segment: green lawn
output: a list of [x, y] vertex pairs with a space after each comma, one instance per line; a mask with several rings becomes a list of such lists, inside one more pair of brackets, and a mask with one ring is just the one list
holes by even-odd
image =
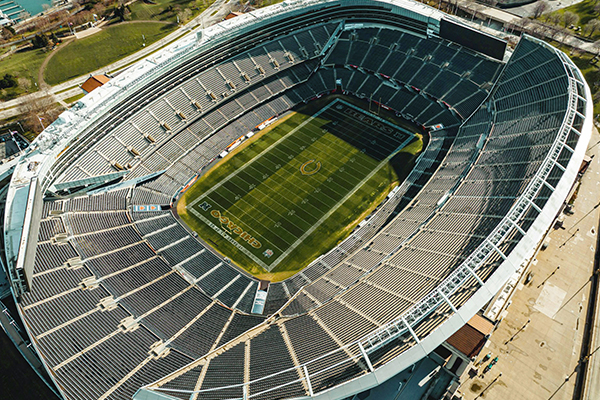
[[594, 10], [594, 7], [596, 3], [596, 0], [585, 0], [581, 2], [556, 11], [562, 14], [567, 11], [573, 12], [578, 15], [580, 19], [578, 25], [582, 26], [586, 24], [589, 20], [600, 17]]
[[113, 25], [105, 28], [100, 32], [89, 37], [73, 41], [58, 50], [50, 60], [44, 72], [44, 80], [51, 85], [55, 85], [78, 76], [83, 75], [110, 64], [143, 48], [144, 36], [146, 45], [153, 43], [171, 32], [175, 27], [174, 25], [155, 22], [139, 22]]
[[[178, 14], [187, 9], [191, 11], [187, 18], [193, 18], [201, 13], [205, 9], [212, 4], [215, 0], [155, 0], [154, 4], [146, 3], [141, 0], [139, 0], [129, 5], [131, 13], [128, 18], [132, 20], [154, 20], [176, 22]], [[188, 21], [179, 21], [183, 23]], [[173, 7], [170, 10], [169, 6]]]
[[64, 98], [64, 102], [70, 105], [70, 104], [74, 103], [85, 96], [85, 94], [84, 93], [80, 93], [76, 95], [65, 99]]
[[[41, 49], [27, 49], [29, 50], [19, 51], [7, 57], [0, 59], [0, 74], [10, 73], [18, 78], [28, 79], [30, 88], [28, 92], [33, 92], [37, 91], [37, 87], [36, 87], [39, 69], [48, 53]], [[14, 89], [9, 89], [3, 92], [1, 96], [3, 100], [8, 100], [26, 92], [23, 88], [19, 87]]]
[[371, 117], [359, 109], [337, 99], [318, 112], [314, 104], [310, 104], [279, 123], [266, 133], [248, 143], [237, 153], [227, 157], [186, 192], [178, 204], [178, 212], [182, 219], [215, 249], [249, 272], [263, 279], [281, 280], [297, 272], [320, 255], [328, 251], [349, 235], [356, 225], [380, 203], [394, 186], [410, 171], [415, 154], [422, 149], [421, 139], [405, 130]]
[[[600, 38], [600, 32], [596, 32], [590, 39], [582, 32], [584, 27], [591, 19], [599, 19], [600, 15], [593, 10], [596, 3], [596, 0], [586, 0], [555, 11], [551, 13], [562, 16], [566, 11], [579, 15], [579, 21], [574, 25], [582, 27], [582, 31], [569, 30], [569, 33], [587, 38], [590, 40], [595, 40]], [[547, 13], [537, 18], [545, 22]], [[563, 26], [562, 21], [559, 26]]]

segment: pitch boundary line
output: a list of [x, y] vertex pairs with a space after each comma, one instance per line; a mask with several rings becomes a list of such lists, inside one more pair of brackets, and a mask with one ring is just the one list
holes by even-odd
[[[356, 184], [348, 180], [341, 177], [336, 178], [336, 182], [333, 183], [343, 189], [343, 193], [345, 193], [347, 189], [344, 188], [339, 182], [347, 183], [347, 184], [351, 185], [351, 189]], [[352, 170], [357, 174], [363, 175], [368, 172], [359, 170], [355, 168], [347, 164], [340, 166], [345, 168], [348, 165], [348, 169]], [[274, 180], [277, 185], [282, 186], [282, 189], [289, 191], [289, 190], [279, 182], [278, 183], [275, 178]], [[317, 153], [313, 151], [307, 149], [306, 152], [316, 157]], [[306, 190], [302, 188], [299, 188], [308, 195], [311, 195], [312, 192]], [[255, 171], [260, 173], [261, 172], [252, 166], [249, 167]], [[337, 200], [331, 197], [332, 196], [325, 195], [325, 196], [334, 201]], [[277, 176], [277, 172], [276, 172], [270, 177]], [[261, 190], [257, 186], [255, 190], [261, 191], [264, 194]], [[343, 154], [343, 152], [339, 150], [338, 154]], [[337, 190], [336, 193], [341, 194]], [[283, 181], [285, 181], [290, 178], [287, 178]], [[261, 184], [265, 182], [262, 180]], [[279, 159], [283, 162], [286, 161]], [[325, 205], [327, 204], [320, 202]]]
[[[315, 230], [339, 208], [344, 203], [361, 188], [385, 165], [402, 149], [414, 138], [414, 134], [410, 133], [404, 141], [387, 157], [380, 162], [375, 169], [374, 169], [351, 190], [333, 207], [326, 213], [312, 226], [291, 246], [282, 254], [278, 258], [273, 261], [272, 265], [275, 267]], [[333, 105], [339, 101], [348, 104], [344, 101], [336, 98], [336, 101], [332, 102], [329, 106]], [[360, 111], [364, 113], [364, 109]]]
[[[221, 180], [187, 206], [194, 215], [256, 263], [269, 272], [276, 267], [310, 235], [320, 226], [352, 196], [359, 190], [393, 158], [396, 154], [415, 138], [415, 134], [374, 115], [368, 114], [363, 110], [341, 99], [336, 99], [330, 103], [266, 148], [253, 158]], [[400, 142], [398, 147], [385, 158], [380, 161], [364, 178], [355, 184], [346, 194], [290, 245], [285, 241], [289, 247], [284, 251], [272, 243], [268, 244], [282, 252], [269, 266], [224, 230], [209, 220], [193, 208], [197, 204], [206, 197], [220, 206], [220, 202], [216, 202], [209, 195], [231, 180], [233, 186], [243, 190], [232, 179], [249, 167], [251, 171], [260, 172], [252, 164], [268, 153], [275, 147], [302, 128], [310, 124], [322, 114], [328, 111], [338, 120], [342, 112], [331, 108], [339, 102], [381, 122], [406, 135], [405, 141]], [[356, 118], [352, 120], [358, 120], [359, 126], [366, 132], [371, 131], [373, 127]], [[236, 206], [243, 214], [248, 216], [264, 228], [264, 224], [254, 218], [240, 208]], [[293, 226], [300, 229], [294, 222], [289, 220], [282, 213], [276, 213]], [[310, 148], [310, 144], [301, 139], [299, 143], [294, 141], [293, 145], [300, 145], [307, 144]], [[268, 216], [258, 210], [260, 214], [268, 220], [275, 222]], [[276, 154], [274, 159], [287, 163]], [[294, 238], [296, 236], [282, 227], [287, 232]], [[224, 188], [229, 192], [236, 194], [226, 187]], [[355, 173], [359, 171], [349, 166]], [[342, 178], [343, 183], [351, 183]], [[265, 195], [257, 186], [258, 192]], [[308, 128], [311, 133], [317, 132]], [[306, 210], [308, 214], [313, 215], [310, 211]], [[302, 190], [309, 196], [309, 192]], [[252, 198], [257, 199], [248, 192]], [[337, 136], [334, 132], [329, 133]], [[283, 181], [285, 182], [290, 178], [289, 177]], [[316, 201], [320, 202], [317, 196]], [[282, 187], [281, 183], [276, 183]], [[344, 187], [337, 184], [340, 188]], [[326, 195], [332, 200], [334, 199]]]
[[[256, 225], [259, 225], [267, 230], [265, 225], [259, 221], [254, 217], [248, 213], [244, 211], [238, 206], [234, 204], [233, 207], [237, 208], [241, 213], [242, 217], [236, 214], [235, 218], [241, 222], [243, 220], [242, 216], [248, 216], [252, 220], [253, 220]], [[223, 205], [216, 201], [210, 196], [206, 196], [206, 199], [208, 199], [219, 207], [223, 207]], [[264, 216], [273, 222], [273, 220], [263, 213], [259, 213]], [[295, 235], [284, 228], [284, 230], [290, 234], [291, 236], [295, 237]], [[271, 246], [276, 248], [280, 251], [284, 251], [275, 245]], [[290, 244], [284, 241], [286, 245]], [[245, 223], [245, 225], [251, 226], [249, 225]], [[261, 239], [265, 239], [264, 237]]]
[[[242, 166], [220, 181], [204, 194], [207, 195], [220, 187], [224, 183], [228, 181], [233, 177], [243, 170], [249, 165], [253, 163], [259, 159], [282, 141], [318, 117], [322, 113], [326, 110], [330, 108], [335, 102], [335, 101], [325, 107], [314, 114], [302, 123], [268, 147], [259, 154]], [[200, 197], [194, 201], [185, 208], [192, 207], [200, 201]]]
[[216, 232], [222, 237], [241, 251], [255, 262], [266, 270], [270, 272], [269, 267], [265, 264], [249, 250], [239, 243], [226, 232], [198, 212], [193, 208], [189, 210], [199, 219]]
[[[241, 211], [242, 215], [247, 215], [259, 225], [260, 225], [268, 231], [268, 227], [249, 214], [247, 211], [244, 211], [235, 203], [231, 205]], [[250, 208], [254, 211], [265, 217], [276, 224], [274, 220], [260, 210], [256, 208]], [[276, 214], [283, 216], [281, 213], [277, 212], [267, 205], [262, 204], [268, 208]], [[292, 222], [286, 219], [290, 224], [303, 231], [303, 229]], [[255, 200], [259, 200], [253, 195], [249, 192], [246, 192], [248, 196]], [[281, 228], [290, 234], [291, 236], [296, 237], [296, 235], [286, 229], [282, 227], [277, 228]], [[252, 207], [251, 203], [250, 203], [242, 197], [239, 199]], [[236, 194], [229, 189], [225, 187], [225, 190], [233, 194]], [[210, 196], [204, 196], [207, 198], [212, 199]], [[286, 245], [291, 245], [286, 241], [285, 241]]]

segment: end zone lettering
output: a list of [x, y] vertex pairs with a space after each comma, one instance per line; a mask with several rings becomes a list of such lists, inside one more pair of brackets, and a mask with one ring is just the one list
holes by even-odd
[[221, 225], [226, 227], [233, 234], [237, 235], [253, 247], [257, 249], [261, 247], [262, 245], [257, 239], [253, 237], [241, 227], [237, 225], [231, 220], [227, 217], [222, 216], [219, 210], [212, 210], [210, 213], [212, 217], [217, 218], [221, 224]]
[[346, 108], [343, 112], [365, 123], [375, 127], [389, 134], [394, 134], [395, 130], [383, 123], [375, 119], [369, 117], [351, 108]]

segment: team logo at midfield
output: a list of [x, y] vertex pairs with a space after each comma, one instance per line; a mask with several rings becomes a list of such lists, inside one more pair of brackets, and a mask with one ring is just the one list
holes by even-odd
[[306, 175], [308, 176], [313, 175], [319, 171], [321, 167], [321, 163], [320, 162], [313, 159], [303, 163], [300, 167], [300, 171], [302, 175]]
[[269, 258], [274, 254], [272, 250], [270, 249], [268, 249], [264, 251], [263, 254], [266, 258]]

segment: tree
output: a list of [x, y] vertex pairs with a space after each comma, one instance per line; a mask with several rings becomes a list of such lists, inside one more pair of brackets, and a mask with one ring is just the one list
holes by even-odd
[[31, 15], [28, 11], [24, 10], [22, 10], [19, 14], [19, 19], [20, 21], [24, 21], [30, 17]]
[[533, 10], [534, 14], [534, 18], [539, 18], [548, 8], [549, 7], [547, 2], [545, 1], [538, 1], [535, 5]]
[[29, 92], [29, 91], [31, 87], [31, 82], [28, 78], [24, 78], [24, 77], [22, 78], [18, 78], [18, 85], [26, 91], [24, 92]]
[[0, 89], [5, 89], [13, 87], [16, 87], [18, 84], [16, 78], [12, 75], [8, 73], [6, 73], [0, 80]]
[[565, 28], [561, 27], [562, 26], [548, 24], [547, 26], [546, 24], [546, 30], [550, 35], [551, 39], [554, 40], [558, 37], [557, 36], [561, 35]]
[[563, 22], [565, 27], [569, 27], [576, 24], [579, 20], [579, 16], [573, 12], [567, 11], [563, 14]]
[[59, 115], [59, 110], [54, 109], [55, 104], [53, 98], [48, 95], [39, 98], [36, 94], [24, 96], [24, 100], [19, 107], [19, 113], [24, 115], [24, 124], [26, 129], [35, 133], [40, 133], [42, 130], [42, 126], [39, 118], [43, 118], [43, 124], [46, 126], [53, 122]]
[[563, 27], [557, 27], [558, 29], [557, 40], [560, 42], [564, 42], [567, 37], [568, 35], [569, 37], [570, 33], [568, 29]]
[[127, 8], [123, 5], [116, 7], [114, 13], [115, 18], [119, 18], [119, 19], [121, 22], [125, 20], [126, 9]]
[[40, 34], [36, 34], [34, 38], [32, 39], [32, 43], [34, 48], [43, 48], [48, 46], [49, 45], [49, 41], [48, 37], [44, 34]]
[[592, 19], [585, 25], [583, 30], [585, 35], [586, 34], [588, 37], [592, 37], [596, 32], [600, 30], [600, 20], [598, 19]]
[[180, 11], [179, 11], [177, 15], [178, 15], [180, 23], [185, 23], [190, 19], [192, 15], [192, 11], [188, 8], [185, 9]]
[[594, 11], [598, 14], [600, 14], [600, 3], [596, 3], [594, 6]]
[[547, 22], [554, 25], [558, 25], [561, 23], [562, 17], [560, 14], [556, 13], [548, 13], [545, 18]]

